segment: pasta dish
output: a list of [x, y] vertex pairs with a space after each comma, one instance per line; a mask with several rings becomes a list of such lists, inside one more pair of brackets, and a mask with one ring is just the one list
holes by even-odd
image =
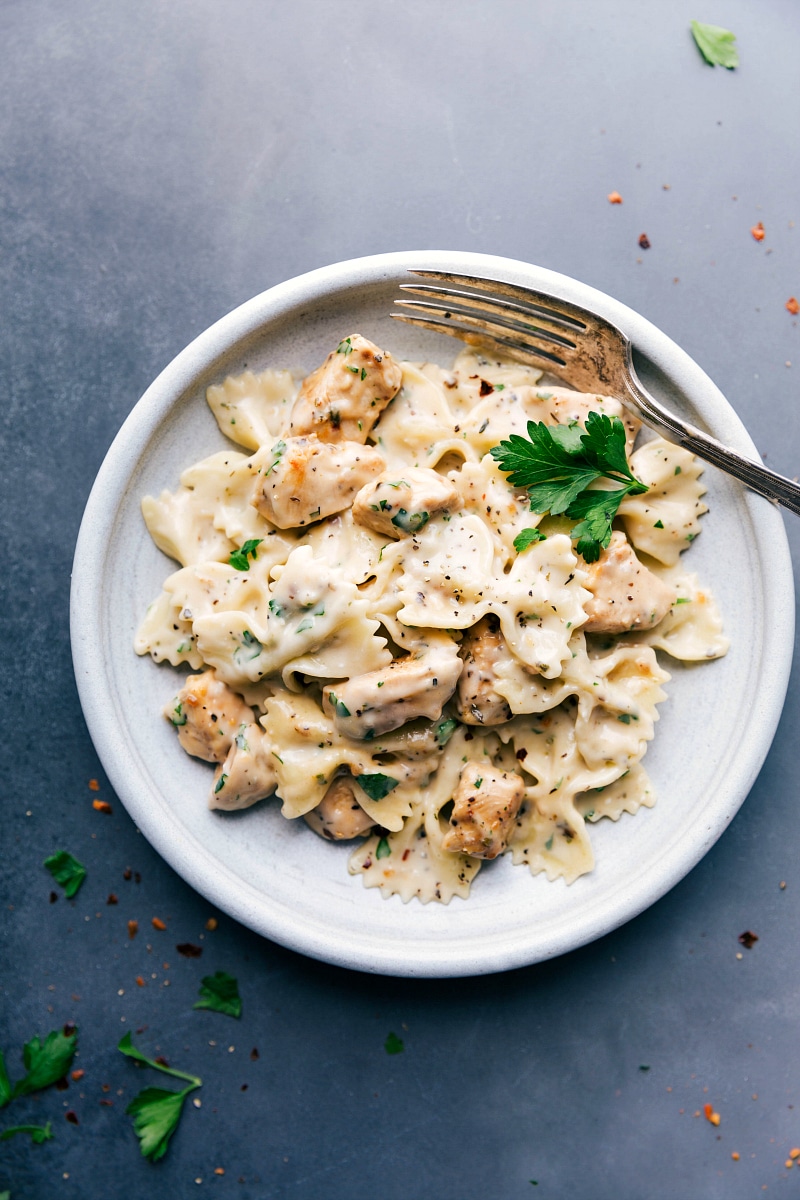
[[[468, 347], [450, 368], [399, 361], [360, 335], [350, 334], [304, 381], [285, 370], [248, 371], [208, 390], [207, 400], [222, 432], [242, 450], [225, 449], [184, 470], [177, 490], [142, 500], [144, 518], [157, 547], [180, 564], [148, 611], [136, 636], [136, 652], [190, 671], [164, 709], [184, 751], [215, 764], [208, 804], [218, 810], [243, 809], [275, 794], [287, 819], [301, 818], [327, 840], [356, 840], [349, 869], [386, 896], [443, 901], [466, 896], [482, 864], [505, 853], [534, 873], [571, 882], [593, 868], [591, 824], [654, 805], [655, 795], [642, 764], [669, 678], [656, 653], [694, 663], [724, 655], [728, 645], [713, 596], [681, 562], [699, 532], [704, 511], [701, 467], [689, 453], [655, 436], [634, 447], [640, 425], [616, 399], [543, 383], [540, 371]], [[593, 563], [578, 553], [567, 517], [532, 511], [527, 489], [512, 484], [492, 450], [536, 423], [582, 432], [593, 413], [622, 423], [630, 469], [645, 487], [621, 501], [609, 539]]]

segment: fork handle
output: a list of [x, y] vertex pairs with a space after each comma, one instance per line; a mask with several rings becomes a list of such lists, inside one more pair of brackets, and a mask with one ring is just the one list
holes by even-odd
[[691, 425], [682, 421], [661, 407], [645, 389], [640, 387], [635, 377], [626, 381], [632, 398], [629, 406], [636, 416], [644, 415], [648, 424], [654, 427], [668, 440], [679, 445], [737, 479], [750, 489], [800, 516], [800, 484], [747, 458]]

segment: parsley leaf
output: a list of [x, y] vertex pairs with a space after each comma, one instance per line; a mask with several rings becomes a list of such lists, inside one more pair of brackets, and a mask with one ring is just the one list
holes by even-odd
[[[625, 495], [644, 493], [649, 489], [632, 474], [626, 456], [625, 427], [619, 418], [592, 412], [587, 415], [585, 430], [575, 423], [565, 426], [547, 426], [541, 423], [528, 422], [528, 439], [514, 434], [491, 451], [513, 486], [528, 488], [532, 511], [566, 515], [579, 521], [572, 531], [572, 538], [578, 541], [577, 549], [587, 562], [594, 562], [610, 541], [613, 520]], [[524, 530], [514, 542], [518, 552], [532, 543], [535, 530]], [[604, 478], [622, 486], [609, 490], [592, 489], [590, 485]]]
[[0, 1108], [4, 1107], [8, 1104], [12, 1097], [12, 1090], [5, 1063], [4, 1056], [0, 1050]]
[[387, 1036], [384, 1044], [384, 1048], [387, 1054], [394, 1055], [404, 1051], [404, 1042], [394, 1032], [390, 1032]]
[[149, 1087], [141, 1091], [130, 1103], [124, 1111], [134, 1119], [134, 1131], [139, 1139], [141, 1154], [153, 1162], [158, 1161], [166, 1152], [171, 1136], [175, 1131], [179, 1122], [185, 1098], [195, 1087], [190, 1086], [180, 1092], [154, 1087]]
[[69, 853], [63, 850], [57, 852], [45, 859], [43, 864], [51, 874], [55, 881], [62, 886], [67, 898], [73, 898], [77, 893], [87, 875], [87, 869], [75, 858]]
[[21, 1125], [10, 1127], [0, 1132], [0, 1141], [6, 1141], [18, 1134], [29, 1134], [34, 1144], [41, 1144], [53, 1138], [51, 1123], [48, 1121], [45, 1126], [33, 1125]]
[[452, 718], [440, 722], [436, 728], [436, 740], [439, 747], [444, 747], [450, 739], [458, 726], [458, 721]]
[[696, 44], [706, 63], [712, 66], [719, 65], [728, 69], [733, 69], [739, 66], [739, 56], [735, 45], [736, 37], [732, 32], [721, 27], [691, 20], [690, 25], [691, 31]]
[[387, 839], [384, 835], [379, 841], [376, 850], [376, 859], [381, 859], [391, 855], [391, 848]]
[[384, 798], [398, 785], [398, 780], [381, 773], [363, 774], [357, 777], [357, 782], [366, 793], [368, 797], [374, 801], [378, 801]]
[[27, 1075], [14, 1086], [12, 1096], [17, 1097], [39, 1091], [63, 1078], [68, 1070], [74, 1056], [77, 1044], [77, 1028], [72, 1033], [66, 1034], [61, 1030], [50, 1031], [43, 1044], [37, 1035], [23, 1047], [23, 1059]]
[[165, 1154], [170, 1138], [177, 1127], [185, 1098], [203, 1084], [201, 1079], [165, 1065], [147, 1057], [134, 1046], [129, 1032], [119, 1042], [118, 1051], [148, 1067], [187, 1081], [189, 1086], [178, 1092], [152, 1087], [146, 1088], [133, 1099], [126, 1109], [126, 1113], [134, 1118], [134, 1130], [139, 1140], [142, 1155], [155, 1162]]
[[513, 542], [514, 549], [519, 553], [525, 550], [532, 544], [546, 539], [546, 536], [537, 529], [533, 528], [526, 528], [519, 533]]
[[257, 559], [257, 549], [264, 539], [247, 539], [240, 548], [232, 553], [227, 562], [238, 570], [243, 571], [249, 570], [249, 565], [248, 558]]
[[196, 1009], [207, 1009], [237, 1018], [241, 1017], [242, 1003], [238, 990], [238, 982], [234, 977], [222, 971], [218, 971], [212, 976], [203, 977], [200, 990], [200, 998], [192, 1007]]

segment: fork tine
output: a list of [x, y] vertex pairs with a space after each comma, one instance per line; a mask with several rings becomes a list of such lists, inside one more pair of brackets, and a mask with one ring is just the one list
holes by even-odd
[[449, 335], [477, 348], [485, 347], [494, 348], [505, 353], [510, 357], [529, 365], [548, 367], [557, 372], [566, 366], [564, 360], [546, 350], [532, 346], [524, 346], [520, 343], [494, 336], [486, 332], [472, 332], [445, 321], [431, 320], [424, 317], [399, 313], [390, 313], [391, 318], [416, 326], [429, 329], [435, 332]]
[[586, 314], [583, 310], [567, 301], [555, 300], [553, 296], [520, 286], [496, 280], [448, 272], [421, 269], [408, 272], [421, 278], [435, 279], [441, 282], [471, 287], [482, 292], [506, 297], [543, 310], [542, 315], [559, 323], [571, 325], [577, 334], [583, 332], [587, 329]]
[[535, 321], [540, 329], [543, 321], [556, 337], [566, 337], [566, 344], [575, 345], [568, 335], [578, 336], [585, 331], [585, 326], [578, 328], [575, 322], [568, 318], [559, 316], [551, 309], [529, 303], [521, 304], [504, 297], [496, 300], [490, 295], [471, 292], [421, 283], [422, 284], [399, 284], [400, 290], [423, 298], [442, 299], [456, 307], [487, 309], [499, 315], [515, 314], [524, 319]]
[[[502, 333], [507, 332], [518, 333], [527, 338], [533, 338], [551, 343], [553, 351], [562, 350], [567, 353], [576, 349], [576, 342], [538, 323], [530, 323], [535, 315], [517, 305], [508, 306], [478, 297], [467, 297], [445, 290], [431, 289], [424, 294], [428, 301], [398, 299], [394, 302], [398, 307], [410, 308], [436, 316], [440, 314], [473, 327], [478, 327]], [[514, 319], [518, 312], [528, 318], [529, 322]], [[479, 314], [474, 316], [465, 308]], [[400, 285], [404, 290], [407, 285]]]

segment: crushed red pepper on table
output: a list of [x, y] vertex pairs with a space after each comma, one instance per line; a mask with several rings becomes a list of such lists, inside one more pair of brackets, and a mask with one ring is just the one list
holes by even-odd
[[765, 237], [765, 230], [762, 222], [760, 221], [750, 229], [751, 234], [754, 239], [759, 242], [763, 241]]
[[99, 781], [95, 778], [91, 778], [88, 783], [90, 790], [95, 791], [99, 791], [100, 787]]
[[651, 243], [646, 233], [642, 233], [638, 240], [638, 245], [643, 249], [647, 249], [651, 248]]
[[93, 802], [93, 808], [97, 811], [107, 815], [111, 815], [113, 811], [111, 804], [105, 801], [95, 799]]
[[128, 935], [130, 939], [134, 939], [138, 932], [138, 920], [129, 920], [127, 923]]
[[759, 939], [757, 934], [749, 930], [747, 930], [738, 936], [738, 942], [748, 950], [752, 948]]
[[785, 305], [786, 310], [793, 315], [800, 313], [800, 304], [796, 297], [792, 296], [787, 301]]
[[721, 1118], [719, 1113], [714, 1111], [713, 1107], [710, 1103], [704, 1104], [703, 1112], [706, 1120], [716, 1127], [720, 1125]]
[[167, 927], [166, 923], [158, 917], [153, 917], [151, 922], [153, 927], [157, 930], [161, 931], [165, 931]]
[[623, 199], [619, 192], [615, 191], [610, 192], [607, 198], [609, 203], [614, 204], [623, 204]]
[[203, 947], [189, 943], [184, 943], [176, 945], [176, 949], [181, 956], [188, 958], [199, 958], [203, 952]]

